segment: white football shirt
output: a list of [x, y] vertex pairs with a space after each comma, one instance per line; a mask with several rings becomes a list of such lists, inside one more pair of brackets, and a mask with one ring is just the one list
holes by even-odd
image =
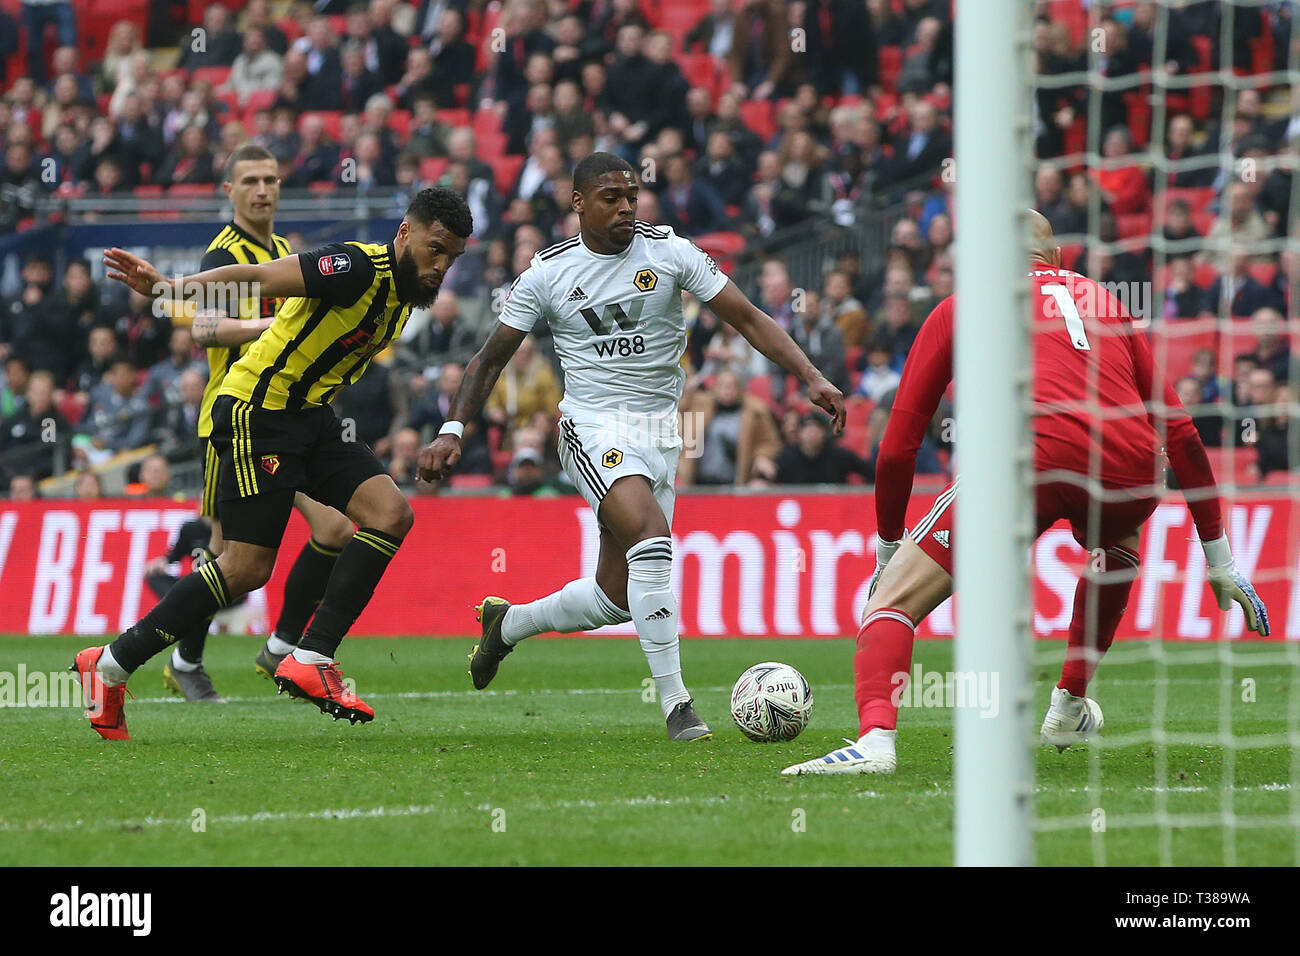
[[589, 249], [578, 235], [540, 251], [511, 286], [499, 321], [520, 331], [531, 331], [538, 320], [548, 320], [563, 371], [564, 395], [559, 411], [578, 422], [603, 425], [630, 420], [644, 422], [660, 439], [653, 444], [678, 444], [677, 411], [686, 375], [680, 364], [688, 338], [679, 295], [683, 288], [707, 303], [723, 289], [728, 279], [709, 255], [670, 228], [637, 221], [629, 248], [616, 255], [600, 255]]

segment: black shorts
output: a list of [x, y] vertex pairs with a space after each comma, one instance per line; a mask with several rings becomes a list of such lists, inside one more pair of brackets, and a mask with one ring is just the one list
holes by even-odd
[[365, 442], [344, 440], [340, 421], [331, 407], [323, 406], [297, 411], [268, 411], [227, 395], [219, 395], [213, 406], [213, 425], [210, 441], [220, 461], [217, 495], [224, 538], [272, 548], [279, 546], [293, 506], [295, 492], [300, 491], [319, 502], [344, 512], [358, 486], [368, 479], [386, 472]]
[[204, 468], [203, 494], [201, 504], [200, 516], [216, 518], [217, 514], [217, 493], [219, 473], [219, 457], [208, 438], [200, 438], [200, 446], [203, 454]]

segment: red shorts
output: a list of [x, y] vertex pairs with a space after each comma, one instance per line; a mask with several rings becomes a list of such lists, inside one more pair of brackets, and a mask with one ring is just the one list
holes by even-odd
[[[1036, 487], [1036, 538], [1060, 519], [1069, 521], [1075, 539], [1084, 549], [1109, 548], [1135, 533], [1150, 516], [1160, 499], [1150, 496], [1136, 497], [1107, 501], [1095, 501], [1085, 489], [1069, 483], [1051, 482]], [[925, 553], [951, 574], [953, 569], [955, 506], [960, 477], [956, 477], [940, 494], [931, 511], [907, 533]], [[1108, 489], [1112, 495], [1124, 495], [1124, 489]]]

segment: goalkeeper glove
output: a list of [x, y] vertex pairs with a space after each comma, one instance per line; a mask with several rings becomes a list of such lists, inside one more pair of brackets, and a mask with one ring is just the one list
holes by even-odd
[[877, 557], [877, 565], [869, 584], [868, 599], [873, 596], [882, 573], [887, 564], [897, 551], [902, 541], [886, 541], [878, 536], [876, 549]]
[[1226, 534], [1213, 541], [1201, 541], [1208, 565], [1208, 580], [1221, 610], [1228, 611], [1234, 602], [1240, 605], [1244, 613], [1247, 628], [1263, 636], [1269, 636], [1270, 629], [1267, 611], [1252, 585], [1235, 566]]

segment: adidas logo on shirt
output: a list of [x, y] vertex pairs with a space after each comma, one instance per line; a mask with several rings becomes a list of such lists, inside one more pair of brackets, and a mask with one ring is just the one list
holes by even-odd
[[647, 616], [646, 620], [657, 620], [669, 618], [672, 613], [666, 608], [660, 608], [659, 610]]
[[585, 300], [589, 297], [583, 291], [580, 286], [575, 286], [565, 301], [572, 302]]
[[949, 548], [949, 530], [943, 530], [935, 531], [932, 536], [936, 540], [945, 548]]

